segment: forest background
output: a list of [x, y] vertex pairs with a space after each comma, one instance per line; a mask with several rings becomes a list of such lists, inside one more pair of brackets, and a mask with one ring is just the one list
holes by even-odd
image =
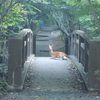
[[72, 31], [77, 30], [81, 30], [85, 31], [86, 34], [90, 34], [93, 38], [100, 38], [100, 0], [0, 0], [0, 92], [1, 90], [0, 95], [2, 95], [2, 93], [6, 91], [5, 89], [7, 77], [8, 69], [7, 63], [8, 59], [8, 39], [16, 35], [20, 31], [25, 28], [29, 28], [33, 30], [35, 35], [37, 34], [40, 28], [39, 28], [40, 26], [39, 21], [43, 21], [45, 24], [46, 25], [50, 26], [51, 25], [55, 25], [57, 29], [61, 30], [66, 36], [70, 35]]

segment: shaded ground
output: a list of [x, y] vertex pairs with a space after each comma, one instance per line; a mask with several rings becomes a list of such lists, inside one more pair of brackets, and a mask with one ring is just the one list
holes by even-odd
[[46, 30], [44, 29], [41, 33], [42, 36], [37, 36], [37, 48], [36, 57], [34, 61], [28, 70], [28, 72], [25, 84], [23, 91], [19, 92], [10, 92], [6, 95], [1, 98], [0, 100], [100, 100], [99, 95], [98, 93], [91, 93], [86, 90], [84, 83], [77, 69], [68, 57], [68, 60], [58, 60], [50, 59], [49, 55], [48, 46], [49, 44], [53, 44], [54, 46], [54, 50], [60, 51], [64, 51], [64, 44], [61, 40], [57, 38], [59, 36], [60, 32], [58, 31], [52, 31], [52, 27], [51, 29], [47, 27], [46, 26]]
[[[63, 92], [73, 91], [77, 91], [77, 89], [81, 89], [81, 86], [76, 86], [78, 85], [76, 80], [76, 76], [79, 77], [69, 68], [73, 66], [72, 65], [70, 59], [66, 60], [68, 61], [64, 60], [58, 60], [50, 59], [50, 57], [36, 57], [35, 60], [35, 62], [33, 62], [31, 70], [32, 69], [34, 70], [31, 72], [32, 76], [32, 82], [31, 86], [33, 90], [38, 91], [48, 91]], [[75, 70], [75, 67], [72, 68]]]

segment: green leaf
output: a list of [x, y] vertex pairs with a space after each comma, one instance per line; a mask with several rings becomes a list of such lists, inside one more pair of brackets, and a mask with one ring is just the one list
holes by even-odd
[[100, 75], [100, 70], [96, 70], [95, 73], [95, 75]]

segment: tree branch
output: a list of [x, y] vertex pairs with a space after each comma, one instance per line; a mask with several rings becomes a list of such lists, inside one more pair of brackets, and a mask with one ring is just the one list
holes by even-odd
[[[51, 13], [57, 24], [61, 31], [64, 32], [68, 37], [69, 35], [69, 34], [64, 26], [62, 21], [63, 17], [61, 18], [55, 13]], [[57, 18], [57, 16], [58, 16], [58, 17]]]
[[11, 8], [18, 2], [13, 3], [13, 0], [11, 0], [10, 4], [9, 5], [5, 10], [5, 12], [4, 10], [2, 16], [1, 14], [1, 19], [0, 20], [4, 20], [3, 19], [7, 14], [10, 8]]

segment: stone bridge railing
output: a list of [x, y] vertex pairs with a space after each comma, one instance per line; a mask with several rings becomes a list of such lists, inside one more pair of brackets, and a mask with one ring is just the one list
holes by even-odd
[[23, 29], [20, 33], [16, 34], [18, 35], [13, 38], [9, 39], [8, 52], [9, 52], [8, 67], [8, 89], [22, 89], [23, 87], [23, 85], [27, 71], [28, 68], [32, 59], [33, 59], [34, 55], [32, 55], [33, 51], [33, 34], [31, 30], [29, 29]]
[[[100, 77], [100, 76], [96, 75], [95, 76], [95, 71], [100, 70], [100, 39], [94, 39], [82, 31], [81, 30], [77, 30], [73, 32], [66, 40], [66, 46], [68, 49], [67, 48], [67, 53], [70, 55], [74, 55], [82, 65], [83, 69], [83, 72], [81, 69], [80, 71], [85, 81], [87, 87], [89, 91], [100, 91], [100, 80], [96, 79]], [[80, 67], [79, 68], [80, 70]]]

